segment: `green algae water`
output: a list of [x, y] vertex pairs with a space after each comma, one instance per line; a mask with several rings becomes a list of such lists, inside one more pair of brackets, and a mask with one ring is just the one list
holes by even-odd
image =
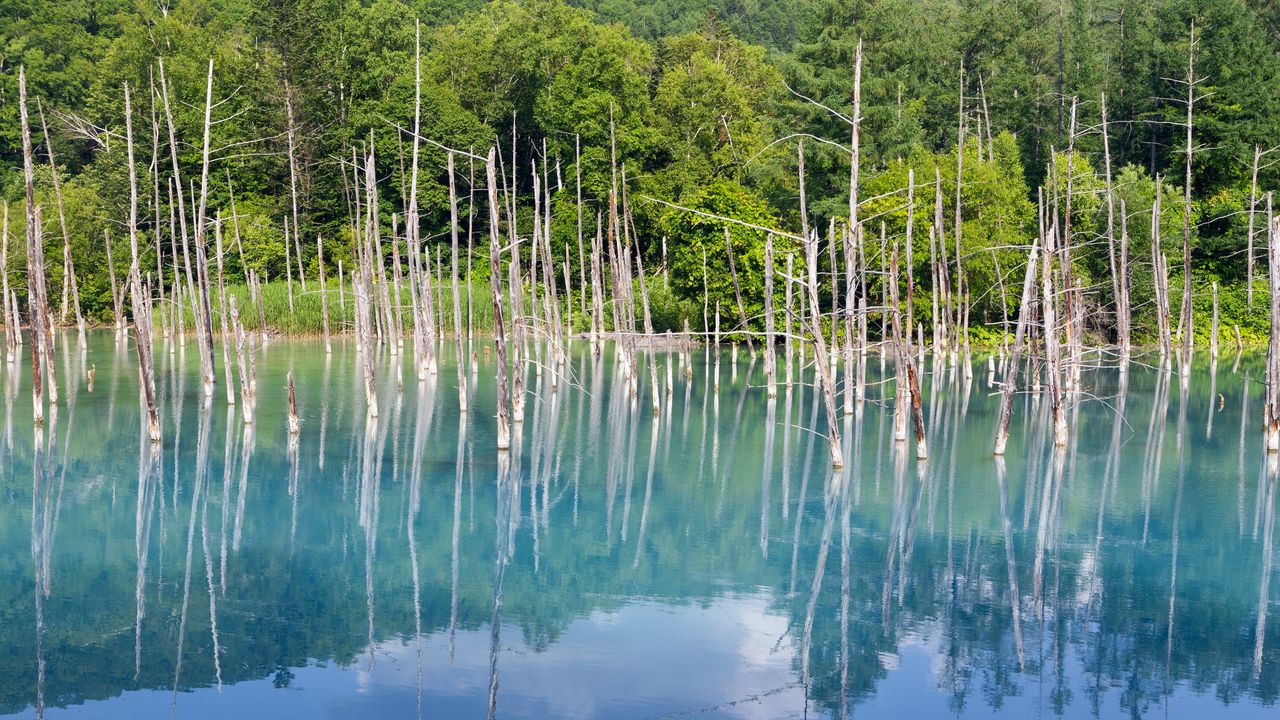
[[[867, 400], [842, 426], [847, 468], [830, 469], [822, 410], [812, 386], [796, 381], [769, 400], [760, 361], [694, 349], [687, 370], [678, 356], [658, 352], [660, 408], [655, 415], [646, 369], [634, 398], [607, 348], [599, 360], [579, 341], [560, 374], [527, 372], [527, 407], [509, 456], [495, 449], [493, 365], [476, 342], [470, 413], [460, 413], [452, 345], [441, 347], [439, 375], [417, 383], [409, 358], [379, 351], [379, 418], [367, 419], [353, 345], [277, 339], [259, 354], [257, 423], [245, 425], [220, 384], [211, 400], [201, 397], [196, 346], [156, 349], [162, 444], [145, 442], [135, 354], [110, 333], [91, 333], [83, 352], [69, 333], [58, 344], [59, 402], [38, 432], [32, 425], [29, 360], [4, 369], [0, 476], [0, 715], [53, 718], [396, 718], [1275, 717], [1280, 686], [1280, 636], [1274, 579], [1277, 472], [1261, 446], [1262, 358], [1198, 358], [1187, 382], [1139, 362], [1085, 371], [1082, 391], [1070, 408], [1071, 446], [1055, 452], [1043, 395], [1018, 395], [1007, 459], [990, 455], [999, 399], [982, 358], [972, 377], [926, 358], [924, 384], [928, 461], [893, 440], [891, 366], [870, 355]], [[295, 375], [302, 433], [287, 434], [285, 375]]]

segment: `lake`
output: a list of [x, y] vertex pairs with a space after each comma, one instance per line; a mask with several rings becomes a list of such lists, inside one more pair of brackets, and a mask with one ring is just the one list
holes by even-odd
[[[848, 466], [833, 474], [824, 437], [825, 414], [812, 386], [798, 382], [767, 398], [762, 363], [742, 351], [693, 349], [687, 369], [676, 354], [659, 353], [660, 409], [655, 416], [646, 369], [633, 399], [609, 349], [597, 361], [578, 340], [561, 374], [527, 372], [528, 403], [510, 455], [495, 452], [493, 361], [477, 339], [470, 414], [459, 413], [453, 345], [441, 346], [439, 376], [418, 384], [408, 355], [378, 350], [380, 417], [368, 420], [353, 344], [278, 339], [258, 357], [258, 418], [249, 426], [226, 401], [219, 349], [218, 389], [207, 404], [201, 396], [196, 343], [155, 347], [163, 443], [145, 441], [133, 346], [101, 330], [82, 351], [69, 333], [57, 345], [60, 402], [37, 433], [31, 423], [30, 356], [0, 372], [4, 394], [0, 476], [0, 715], [75, 718], [477, 717], [530, 718], [1275, 717], [1280, 689], [1280, 623], [1267, 617], [1280, 598], [1274, 579], [1277, 472], [1261, 448], [1262, 356], [1197, 357], [1188, 384], [1137, 357], [1125, 373], [1096, 357], [1070, 410], [1071, 445], [1054, 451], [1045, 395], [1018, 395], [1006, 459], [990, 454], [999, 400], [984, 356], [974, 358], [974, 377], [926, 358], [923, 391], [930, 458], [892, 440], [892, 369], [870, 354], [867, 402], [842, 424]], [[287, 434], [285, 376], [294, 371], [302, 433]]]

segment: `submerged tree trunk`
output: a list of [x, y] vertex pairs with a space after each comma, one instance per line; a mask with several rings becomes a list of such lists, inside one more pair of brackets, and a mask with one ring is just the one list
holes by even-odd
[[129, 228], [131, 259], [129, 278], [131, 289], [135, 336], [143, 398], [147, 413], [149, 438], [153, 443], [161, 440], [160, 426], [156, 408], [154, 374], [152, 355], [150, 306], [142, 287], [138, 257], [137, 220], [137, 207], [138, 203], [136, 169], [134, 160], [131, 103], [129, 88], [127, 82], [124, 86], [128, 170], [130, 181], [130, 201]]
[[1264, 439], [1266, 451], [1270, 453], [1280, 452], [1280, 223], [1273, 221], [1268, 226], [1268, 278], [1270, 294], [1270, 330], [1265, 378], [1266, 396], [1264, 407]]
[[500, 267], [500, 255], [499, 212], [495, 166], [496, 162], [496, 151], [491, 148], [486, 163], [490, 232], [490, 271], [491, 293], [494, 321], [496, 360], [497, 408], [497, 450], [508, 451], [511, 444], [510, 404], [508, 391], [507, 340], [503, 314]]
[[1039, 251], [1038, 238], [1033, 244], [1029, 253], [1022, 291], [1019, 317], [1011, 355], [1005, 374], [1002, 400], [995, 441], [994, 455], [1003, 456], [1006, 448], [1014, 396], [1016, 392], [1017, 378], [1021, 363], [1023, 347], [1031, 312], [1032, 297], [1035, 284], [1037, 255]]
[[43, 425], [44, 417], [42, 371], [47, 364], [51, 378], [54, 371], [45, 324], [48, 317], [43, 264], [43, 246], [40, 230], [40, 214], [35, 202], [33, 154], [28, 116], [25, 71], [25, 67], [19, 67], [19, 109], [22, 141], [25, 191], [26, 223], [25, 227], [28, 268], [28, 296], [31, 343], [33, 387], [32, 391], [34, 424], [38, 427]]

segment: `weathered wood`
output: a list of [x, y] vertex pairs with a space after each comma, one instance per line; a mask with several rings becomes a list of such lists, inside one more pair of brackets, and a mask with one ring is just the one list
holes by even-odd
[[1268, 282], [1270, 293], [1270, 329], [1265, 377], [1264, 428], [1264, 445], [1268, 453], [1280, 453], [1280, 224], [1273, 220], [1268, 223]]
[[32, 391], [34, 424], [38, 427], [43, 425], [44, 415], [44, 388], [41, 378], [47, 364], [48, 377], [53, 378], [54, 369], [45, 324], [48, 318], [43, 259], [43, 248], [39, 208], [35, 205], [34, 166], [27, 102], [25, 68], [19, 66], [19, 105], [25, 193], [26, 221], [25, 225], [28, 278], [28, 296], [31, 343], [33, 387]]
[[832, 465], [836, 469], [844, 467], [844, 460], [836, 406], [836, 392], [833, 375], [828, 362], [828, 352], [820, 323], [821, 314], [818, 297], [818, 242], [816, 236], [809, 236], [804, 241], [807, 261], [808, 279], [806, 286], [809, 307], [808, 316], [809, 333], [815, 346], [815, 364], [819, 390], [823, 396], [828, 428], [827, 434]]
[[82, 348], [85, 343], [85, 320], [81, 310], [70, 241], [70, 236], [65, 213], [60, 178], [42, 104], [37, 97], [37, 107], [40, 118], [46, 153], [48, 160], [60, 227], [63, 239], [63, 257], [64, 269], [63, 292], [61, 306], [61, 322], [66, 322], [68, 293], [73, 302], [80, 344]]
[[210, 139], [212, 106], [213, 60], [209, 60], [207, 73], [199, 201], [196, 222], [194, 244], [197, 261], [198, 282], [197, 287], [200, 311], [197, 320], [202, 326], [202, 333], [198, 337], [202, 343], [202, 383], [206, 397], [213, 397], [215, 379], [210, 292], [208, 277], [208, 264], [205, 250], [207, 242], [206, 217], [210, 155]]
[[792, 387], [794, 374], [793, 367], [794, 343], [792, 335], [792, 317], [794, 312], [793, 301], [793, 277], [794, 255], [788, 251], [786, 259], [785, 284], [785, 296], [783, 318], [784, 353], [785, 365], [785, 382], [788, 387]]
[[777, 396], [777, 382], [776, 361], [774, 305], [773, 301], [774, 289], [773, 275], [774, 271], [773, 234], [768, 234], [766, 238], [764, 268], [765, 327], [764, 360], [765, 371], [768, 385], [767, 392], [768, 397], [772, 398]]
[[316, 246], [317, 250], [317, 259], [321, 301], [322, 319], [322, 328], [326, 354], [332, 354], [330, 321], [327, 294], [326, 277], [324, 264], [323, 243], [322, 237], [317, 236]]
[[1025, 338], [1031, 314], [1031, 307], [1036, 275], [1036, 264], [1039, 251], [1039, 243], [1038, 238], [1032, 245], [1027, 261], [1021, 296], [1019, 316], [1010, 358], [1004, 377], [1003, 394], [994, 445], [994, 455], [1003, 456], [1006, 448], [1014, 396], [1017, 388], [1017, 376], [1020, 369]]
[[[853, 314], [855, 279], [859, 269], [858, 250], [862, 236], [862, 229], [859, 217], [859, 197], [861, 106], [861, 78], [863, 58], [862, 42], [860, 38], [855, 50], [854, 66], [853, 113], [851, 120], [850, 159], [850, 183], [848, 217], [848, 232], [844, 237], [845, 288], [844, 293], [845, 328], [844, 357], [846, 382], [843, 411], [846, 416], [853, 415], [855, 400], [861, 400], [862, 386], [856, 379], [863, 365], [862, 356], [864, 348], [862, 328], [865, 321], [865, 306], [859, 307], [857, 319]], [[837, 294], [838, 277], [833, 256], [832, 266], [833, 282], [833, 299]], [[856, 361], [859, 371], [852, 382], [848, 379]], [[859, 343], [856, 348], [853, 337], [855, 321], [859, 329], [858, 336]], [[832, 329], [835, 334], [837, 315], [833, 301]], [[833, 352], [837, 342], [833, 336]], [[855, 350], [858, 355], [855, 361]]]
[[[294, 115], [293, 95], [286, 68], [284, 75], [284, 102], [286, 113], [286, 146], [289, 169], [290, 191], [294, 245], [294, 254], [297, 264], [298, 275], [303, 293], [306, 293], [306, 283], [301, 250], [301, 226], [299, 218], [298, 201], [297, 140], [297, 131]], [[288, 240], [286, 235], [286, 252]]]
[[[1101, 120], [1101, 130], [1103, 142], [1106, 215], [1106, 235], [1112, 287], [1112, 297], [1115, 309], [1115, 321], [1118, 343], [1122, 349], [1122, 354], [1127, 353], [1128, 321], [1128, 312], [1122, 287], [1122, 263], [1118, 263], [1115, 233], [1115, 201], [1112, 174], [1112, 164], [1109, 143], [1108, 122], [1105, 91], [1100, 96]], [[1124, 212], [1122, 200], [1122, 226], [1125, 222], [1123, 216]]]
[[913, 304], [914, 288], [914, 266], [913, 262], [914, 224], [914, 201], [915, 189], [914, 168], [908, 168], [907, 207], [907, 214], [905, 236], [905, 255], [906, 269], [905, 273], [906, 311], [904, 334], [904, 339], [909, 349], [912, 341], [914, 325], [914, 308]]
[[5, 329], [6, 360], [10, 363], [16, 361], [17, 337], [19, 330], [16, 315], [16, 308], [10, 305], [11, 293], [9, 283], [8, 262], [9, 240], [9, 208], [8, 201], [3, 201], [3, 228], [0, 234], [0, 294], [0, 299], [3, 303], [3, 318]]
[[150, 304], [144, 295], [138, 258], [137, 217], [138, 202], [136, 168], [134, 160], [131, 101], [129, 87], [125, 82], [124, 90], [128, 172], [130, 181], [130, 198], [129, 229], [131, 257], [129, 280], [131, 288], [136, 351], [138, 356], [142, 394], [147, 413], [148, 434], [152, 443], [161, 441], [161, 432], [156, 406], [156, 395], [152, 354]]
[[118, 285], [114, 263], [111, 237], [108, 228], [104, 228], [103, 233], [108, 262], [108, 277], [115, 321], [117, 332], [121, 332], [124, 322], [121, 294], [117, 289]]
[[1191, 246], [1191, 215], [1192, 207], [1191, 196], [1193, 141], [1193, 109], [1195, 101], [1195, 91], [1194, 58], [1196, 42], [1196, 29], [1194, 19], [1190, 26], [1186, 83], [1187, 87], [1186, 114], [1183, 234], [1183, 293], [1179, 331], [1182, 342], [1183, 357], [1182, 372], [1184, 378], [1189, 376], [1191, 360], [1193, 326], [1192, 309]]
[[1210, 341], [1210, 356], [1215, 359], [1218, 357], [1219, 345], [1219, 323], [1218, 300], [1218, 286], [1216, 281], [1211, 283], [1212, 295], [1212, 316], [1209, 343]]
[[1119, 350], [1122, 358], [1127, 358], [1131, 350], [1131, 321], [1129, 263], [1127, 220], [1127, 209], [1125, 201], [1121, 200], [1120, 206], [1121, 226], [1119, 260], [1117, 275], [1119, 294], [1117, 298], [1117, 313], [1119, 328]]
[[1160, 246], [1161, 228], [1161, 180], [1158, 174], [1155, 179], [1156, 193], [1152, 207], [1151, 230], [1153, 278], [1156, 298], [1156, 308], [1160, 353], [1162, 364], [1167, 362], [1172, 351], [1171, 342], [1171, 322], [1168, 289], [1167, 264]]
[[468, 396], [467, 375], [464, 371], [464, 355], [461, 328], [462, 319], [459, 288], [459, 229], [454, 152], [449, 152], [447, 158], [447, 167], [450, 210], [451, 275], [453, 301], [453, 330], [460, 411], [466, 414], [468, 406]]
[[373, 253], [370, 238], [377, 222], [376, 179], [374, 150], [371, 144], [365, 164], [367, 201], [365, 207], [365, 228], [358, 241], [357, 265], [353, 290], [355, 305], [357, 349], [363, 371], [367, 416], [373, 418], [378, 416], [378, 404], [373, 351], [373, 323], [371, 290]]
[[495, 166], [496, 150], [490, 149], [486, 164], [490, 235], [490, 274], [491, 292], [494, 320], [494, 337], [496, 357], [497, 413], [497, 450], [508, 451], [511, 443], [510, 410], [508, 391], [507, 339], [503, 313], [500, 266], [501, 248], [499, 230], [499, 212]]
[[1261, 153], [1260, 145], [1255, 144], [1251, 176], [1249, 199], [1249, 207], [1247, 225], [1246, 262], [1247, 307], [1251, 310], [1253, 305], [1254, 285], [1254, 232], [1257, 201], [1257, 178]]
[[730, 232], [727, 225], [723, 229], [730, 272], [734, 289], [736, 305], [737, 306], [739, 323], [738, 329], [746, 334], [746, 341], [749, 349], [754, 353], [754, 347], [742, 297], [740, 282], [736, 267], [734, 250]]
[[231, 364], [231, 354], [230, 347], [231, 337], [228, 326], [227, 311], [227, 296], [224, 279], [222, 228], [221, 216], [219, 212], [215, 217], [215, 249], [217, 261], [217, 288], [219, 299], [221, 339], [227, 399], [228, 406], [235, 404], [235, 392]]
[[1044, 326], [1045, 362], [1051, 415], [1054, 431], [1054, 444], [1060, 448], [1068, 443], [1068, 431], [1063, 399], [1064, 395], [1060, 340], [1054, 297], [1052, 274], [1056, 228], [1050, 225], [1043, 245], [1041, 274], [1042, 284], [1042, 313]]
[[301, 427], [297, 409], [294, 378], [293, 371], [289, 370], [287, 374], [288, 404], [288, 433], [295, 436], [299, 434]]
[[253, 423], [255, 414], [256, 398], [253, 359], [252, 353], [246, 356], [246, 332], [241, 320], [235, 296], [231, 295], [228, 299], [231, 324], [234, 330], [237, 356], [237, 364], [240, 378], [241, 408], [242, 419], [245, 424]]

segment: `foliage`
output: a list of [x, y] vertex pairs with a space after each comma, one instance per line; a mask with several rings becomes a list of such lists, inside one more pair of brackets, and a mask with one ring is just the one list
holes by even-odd
[[[741, 328], [730, 256], [732, 246], [732, 268], [736, 273], [744, 312], [750, 328], [762, 327], [765, 232], [686, 211], [672, 210], [662, 217], [659, 226], [669, 242], [673, 289], [687, 298], [700, 299], [713, 317], [718, 306], [725, 328]], [[776, 221], [764, 201], [737, 183], [723, 180], [711, 183], [690, 201], [689, 208], [707, 214], [731, 218], [762, 227], [776, 227]], [[789, 244], [782, 236], [774, 236], [775, 271], [781, 269], [780, 258], [785, 257]]]
[[[851, 106], [857, 48], [862, 47], [860, 209], [872, 265], [881, 262], [880, 222], [889, 246], [905, 241], [905, 174], [913, 169], [917, 185], [911, 258], [917, 313], [926, 313], [935, 169], [942, 185], [942, 226], [934, 229], [954, 260], [956, 155], [964, 147], [960, 256], [978, 320], [993, 323], [1016, 311], [1019, 272], [1035, 228], [1035, 187], [1065, 204], [1067, 149], [1071, 145], [1073, 269], [1095, 293], [1099, 318], [1112, 312], [1100, 100], [1105, 92], [1115, 197], [1127, 201], [1137, 335], [1150, 332], [1150, 211], [1155, 175], [1163, 179], [1162, 249], [1180, 276], [1188, 51], [1195, 27], [1191, 259], [1197, 310], [1211, 277], [1233, 298], [1246, 279], [1252, 150], [1280, 146], [1280, 56], [1274, 7], [1242, 0], [1111, 0], [1102, 4], [931, 0], [802, 0], [798, 3], [598, 0], [188, 0], [157, 4], [104, 0], [57, 3], [15, 0], [0, 19], [0, 194], [11, 204], [11, 278], [21, 300], [25, 293], [16, 67], [25, 66], [37, 130], [36, 98], [48, 119], [85, 311], [100, 321], [112, 313], [103, 231], [111, 235], [119, 283], [127, 265], [123, 86], [131, 88], [143, 268], [171, 283], [179, 208], [190, 224], [200, 179], [205, 83], [213, 63], [209, 216], [221, 211], [229, 244], [238, 225], [240, 244], [224, 260], [233, 278], [246, 264], [276, 278], [284, 272], [284, 220], [292, 220], [295, 190], [306, 272], [316, 274], [316, 238], [323, 238], [329, 267], [351, 262], [352, 155], [376, 152], [384, 238], [407, 211], [415, 86], [415, 39], [421, 39], [421, 111], [417, 202], [425, 250], [447, 243], [448, 196], [444, 145], [455, 149], [460, 213], [487, 253], [484, 173], [469, 155], [498, 147], [505, 185], [516, 192], [517, 235], [531, 230], [533, 169], [553, 182], [553, 256], [579, 279], [577, 179], [581, 175], [583, 233], [589, 239], [625, 172], [633, 230], [653, 272], [662, 236], [671, 239], [671, 287], [677, 301], [703, 304], [701, 251], [715, 264], [709, 301], [737, 317], [718, 226], [640, 199], [651, 196], [798, 233], [801, 226], [795, 143], [805, 138], [808, 224], [819, 229], [847, 214]], [[37, 192], [55, 301], [61, 286], [61, 228], [55, 220], [47, 147], [36, 132]], [[761, 234], [737, 228], [745, 310], [753, 318], [761, 311]], [[1258, 173], [1261, 197], [1280, 182], [1280, 166], [1265, 156]], [[1245, 302], [1241, 328], [1257, 327], [1266, 308]], [[162, 90], [174, 119], [172, 150]], [[1178, 308], [1182, 283], [1173, 282], [1171, 304]]]

